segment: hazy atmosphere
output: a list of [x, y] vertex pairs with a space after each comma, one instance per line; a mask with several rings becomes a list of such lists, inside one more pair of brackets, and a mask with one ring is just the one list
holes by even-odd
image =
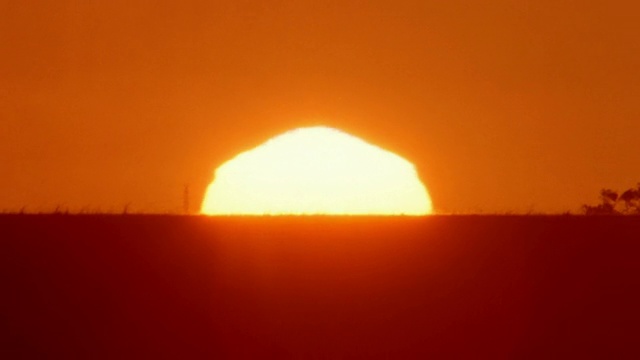
[[0, 210], [52, 211], [58, 206], [74, 211], [114, 211], [171, 212], [182, 212], [184, 185], [189, 185], [191, 210], [196, 212], [215, 168], [238, 153], [292, 128], [321, 124], [339, 128], [399, 154], [416, 165], [438, 212], [550, 212], [577, 211], [582, 204], [595, 202], [601, 187], [627, 189], [640, 181], [640, 102], [640, 4], [632, 1], [442, 1], [328, 1], [311, 4], [294, 1], [57, 1], [20, 2], [0, 0]]

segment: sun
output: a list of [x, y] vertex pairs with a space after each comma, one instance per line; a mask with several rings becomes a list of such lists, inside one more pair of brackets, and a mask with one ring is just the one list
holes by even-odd
[[221, 165], [215, 172], [214, 181], [209, 185], [200, 212], [209, 215], [424, 215], [432, 213], [432, 203], [427, 190], [420, 180], [413, 164], [401, 157], [336, 129], [325, 127], [310, 127], [296, 129], [275, 137], [253, 149], [242, 153]]

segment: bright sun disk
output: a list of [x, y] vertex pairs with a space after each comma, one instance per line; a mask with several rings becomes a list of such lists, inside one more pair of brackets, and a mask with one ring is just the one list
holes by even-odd
[[324, 127], [310, 127], [293, 130], [280, 135], [253, 149], [242, 153], [221, 165], [215, 172], [214, 181], [209, 185], [202, 206], [201, 213], [209, 215], [402, 215], [425, 215], [432, 212], [431, 200], [413, 165], [402, 157], [335, 129]]

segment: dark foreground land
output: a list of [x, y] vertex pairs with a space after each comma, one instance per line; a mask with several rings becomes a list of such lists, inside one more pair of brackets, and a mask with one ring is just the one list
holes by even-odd
[[0, 358], [391, 358], [640, 358], [640, 217], [437, 216], [426, 218], [219, 218], [164, 216], [126, 216], [0, 215]]

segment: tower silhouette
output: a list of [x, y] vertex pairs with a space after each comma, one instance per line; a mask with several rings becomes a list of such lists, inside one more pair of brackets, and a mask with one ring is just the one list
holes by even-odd
[[184, 186], [183, 195], [183, 212], [188, 215], [190, 213], [189, 194], [189, 186], [187, 185]]

